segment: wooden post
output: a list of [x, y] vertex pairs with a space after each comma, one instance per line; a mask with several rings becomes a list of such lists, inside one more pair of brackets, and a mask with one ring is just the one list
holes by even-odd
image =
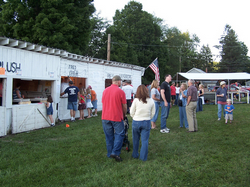
[[110, 61], [110, 53], [111, 39], [111, 34], [108, 34], [108, 38], [107, 49], [107, 60]]
[[180, 65], [179, 69], [180, 67], [179, 72], [181, 72], [181, 56], [179, 56], [179, 61]]

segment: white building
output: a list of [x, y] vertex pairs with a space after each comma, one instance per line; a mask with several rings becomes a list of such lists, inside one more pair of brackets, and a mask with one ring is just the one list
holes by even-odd
[[[2, 94], [2, 106], [0, 106], [0, 136], [13, 133], [17, 133], [50, 126], [47, 121], [46, 108], [43, 103], [48, 95], [53, 97], [54, 119], [65, 120], [71, 118], [67, 109], [67, 98], [60, 97], [61, 89], [61, 79], [68, 76], [73, 80], [77, 87], [80, 83], [84, 87], [91, 85], [97, 94], [98, 104], [98, 111], [102, 110], [102, 105], [101, 101], [103, 90], [111, 84], [111, 80], [114, 75], [120, 75], [122, 79], [131, 80], [135, 91], [141, 83], [141, 76], [144, 74], [145, 68], [133, 65], [123, 63], [104, 60], [92, 58], [70, 53], [66, 51], [47, 47], [7, 38], [0, 37], [0, 79], [3, 83]], [[18, 83], [22, 84], [20, 90], [25, 99], [16, 100], [12, 99], [14, 89]], [[79, 112], [77, 112], [75, 117], [79, 117]]]

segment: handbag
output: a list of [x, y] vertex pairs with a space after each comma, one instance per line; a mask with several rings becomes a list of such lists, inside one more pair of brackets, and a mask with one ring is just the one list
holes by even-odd
[[182, 107], [182, 100], [178, 100], [178, 106]]

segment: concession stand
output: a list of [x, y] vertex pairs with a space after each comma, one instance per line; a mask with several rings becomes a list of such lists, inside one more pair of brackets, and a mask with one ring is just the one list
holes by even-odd
[[[122, 79], [131, 80], [135, 92], [141, 81], [141, 76], [144, 74], [145, 68], [133, 65], [110, 61], [92, 58], [70, 53], [66, 51], [47, 47], [4, 37], [0, 37], [0, 86], [2, 101], [0, 108], [0, 136], [4, 136], [8, 134], [18, 133], [46, 127], [49, 127], [50, 123], [45, 105], [48, 95], [51, 95], [53, 99], [53, 108], [54, 110], [53, 117], [56, 121], [60, 120], [62, 121], [70, 119], [70, 113], [67, 109], [67, 104], [68, 100], [67, 95], [60, 97], [60, 93], [64, 91], [68, 84], [66, 80], [71, 79], [78, 88], [85, 88], [90, 85], [97, 95], [97, 101], [98, 111], [102, 111], [102, 105], [101, 100], [103, 91], [110, 83], [110, 81], [114, 75], [120, 75]], [[21, 98], [13, 99], [13, 91], [20, 85]], [[79, 118], [79, 111], [76, 111], [76, 118]], [[88, 115], [86, 109], [84, 114]]]

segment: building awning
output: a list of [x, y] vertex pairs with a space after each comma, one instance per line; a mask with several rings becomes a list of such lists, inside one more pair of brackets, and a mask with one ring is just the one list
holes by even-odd
[[250, 80], [250, 74], [248, 73], [243, 72], [241, 73], [177, 73], [177, 74], [174, 78], [174, 79], [179, 80], [187, 80], [192, 79], [200, 81], [205, 80]]

